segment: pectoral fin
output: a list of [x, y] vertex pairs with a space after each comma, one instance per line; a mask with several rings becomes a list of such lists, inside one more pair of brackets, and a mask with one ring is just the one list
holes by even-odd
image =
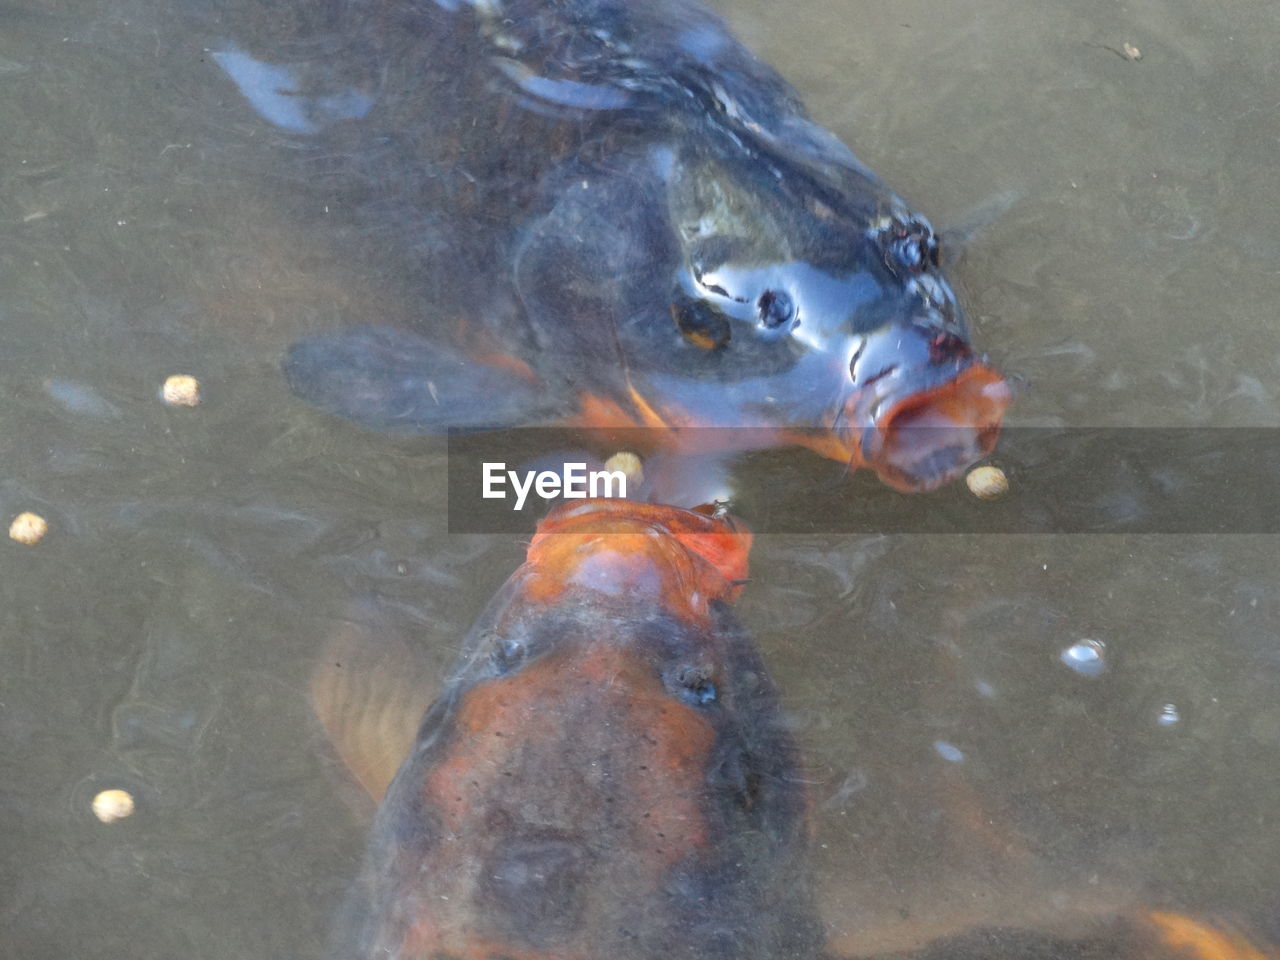
[[313, 672], [310, 691], [312, 707], [343, 762], [376, 802], [380, 800], [415, 742], [420, 723], [437, 690], [439, 682], [403, 637], [356, 622], [343, 622], [328, 643], [323, 657]]

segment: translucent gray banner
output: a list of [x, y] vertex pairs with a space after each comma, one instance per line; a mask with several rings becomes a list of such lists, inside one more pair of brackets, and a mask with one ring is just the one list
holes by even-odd
[[[458, 533], [519, 533], [531, 531], [554, 499], [539, 496], [558, 487], [560, 496], [592, 493], [592, 478], [617, 451], [638, 452], [643, 463], [643, 481], [631, 476], [628, 497], [691, 505], [701, 470], [713, 490], [724, 476], [729, 509], [757, 533], [1170, 534], [1251, 534], [1280, 532], [1280, 428], [1012, 428], [1002, 431], [995, 453], [985, 462], [999, 467], [1008, 479], [1008, 491], [990, 500], [974, 496], [963, 478], [930, 493], [900, 493], [882, 484], [869, 469], [852, 469], [799, 447], [747, 450], [761, 443], [759, 434], [718, 429], [682, 430], [679, 440], [684, 456], [671, 454], [672, 434], [666, 430], [621, 430], [585, 434], [567, 430], [529, 429], [451, 434], [448, 440], [449, 530]], [[596, 495], [618, 495], [618, 477], [594, 477]]]

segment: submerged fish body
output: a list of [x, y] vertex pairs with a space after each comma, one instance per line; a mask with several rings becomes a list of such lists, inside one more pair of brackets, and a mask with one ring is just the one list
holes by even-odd
[[[747, 574], [750, 534], [729, 518], [617, 499], [555, 507], [539, 527], [522, 565], [491, 602], [464, 643], [460, 664], [435, 701], [399, 648], [368, 655], [374, 637], [331, 643], [313, 686], [313, 704], [342, 756], [380, 804], [362, 878], [338, 925], [336, 957], [354, 960], [816, 960], [876, 955], [934, 960], [1125, 957], [1134, 960], [1275, 960], [1278, 952], [1235, 924], [1140, 907], [1128, 891], [1063, 896], [1034, 883], [1011, 897], [976, 895], [962, 907], [898, 915], [826, 936], [811, 881], [808, 781], [764, 663], [729, 608]], [[1025, 853], [1015, 839], [1008, 863], [1011, 877], [1027, 878]], [[973, 829], [984, 835], [991, 825], [981, 810]]]
[[423, 720], [415, 745], [388, 790], [377, 815], [367, 873], [346, 933], [354, 940], [342, 957], [583, 959], [816, 957], [822, 937], [807, 883], [805, 802], [794, 742], [781, 724], [775, 690], [750, 640], [739, 629], [726, 606], [745, 570], [748, 535], [725, 518], [607, 500], [552, 511], [530, 547], [528, 562], [511, 577], [467, 640], [462, 665]]
[[[1010, 392], [1004, 381], [973, 352], [961, 309], [940, 268], [935, 232], [829, 133], [810, 120], [794, 91], [731, 36], [720, 19], [690, 0], [441, 0], [357, 5], [355, 30], [379, 64], [373, 93], [317, 96], [309, 113], [294, 99], [256, 107], [266, 117], [286, 114], [330, 151], [378, 152], [362, 169], [367, 216], [400, 224], [376, 228], [407, 256], [421, 301], [415, 321], [395, 327], [359, 326], [296, 344], [284, 365], [295, 392], [320, 406], [376, 428], [411, 431], [546, 424], [654, 427], [671, 445], [708, 443], [681, 437], [680, 428], [713, 426], [726, 449], [797, 443], [875, 471], [899, 490], [929, 489], [946, 482], [992, 447]], [[331, 115], [334, 103], [358, 102], [360, 110], [312, 131], [298, 120]], [[252, 103], [265, 104], [261, 91], [245, 89]]]

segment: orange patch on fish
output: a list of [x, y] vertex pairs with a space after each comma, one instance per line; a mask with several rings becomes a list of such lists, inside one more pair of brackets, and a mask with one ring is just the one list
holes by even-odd
[[[701, 714], [667, 695], [650, 665], [624, 648], [603, 644], [583, 651], [556, 650], [511, 676], [482, 682], [465, 693], [455, 716], [455, 746], [430, 772], [423, 786], [423, 800], [441, 813], [447, 830], [463, 831], [477, 810], [483, 809], [516, 777], [538, 773], [528, 768], [531, 755], [545, 760], [544, 776], [555, 776], [573, 767], [573, 762], [556, 762], [557, 755], [590, 749], [594, 740], [621, 740], [632, 745], [625, 757], [600, 757], [615, 761], [613, 773], [600, 772], [614, 782], [573, 784], [622, 801], [616, 812], [629, 820], [629, 847], [654, 875], [707, 845], [707, 828], [698, 805], [715, 731]], [[566, 796], [566, 806], [587, 802], [586, 795]]]
[[747, 575], [751, 535], [743, 526], [727, 518], [626, 501], [604, 501], [561, 506], [551, 512], [540, 526], [528, 549], [529, 580], [525, 596], [534, 603], [553, 603], [572, 587], [583, 587], [607, 593], [645, 596], [676, 614], [705, 621], [711, 601], [736, 598]]
[[1204, 922], [1178, 913], [1153, 911], [1146, 915], [1146, 922], [1155, 927], [1162, 944], [1196, 960], [1275, 960], [1277, 951], [1264, 951], [1241, 934], [1225, 929], [1208, 925]]
[[804, 447], [828, 459], [847, 463], [854, 467], [863, 466], [859, 453], [835, 434], [826, 431], [813, 429], [809, 430], [784, 431], [781, 435], [784, 442]]
[[568, 421], [567, 426], [590, 430], [636, 429], [647, 428], [665, 430], [672, 426], [645, 402], [636, 403], [638, 396], [632, 390], [626, 407], [622, 401], [601, 394], [585, 393], [580, 395], [578, 412]]
[[506, 370], [529, 383], [536, 384], [540, 382], [537, 374], [527, 362], [510, 354], [501, 352], [478, 354], [473, 358], [477, 363], [498, 369]]

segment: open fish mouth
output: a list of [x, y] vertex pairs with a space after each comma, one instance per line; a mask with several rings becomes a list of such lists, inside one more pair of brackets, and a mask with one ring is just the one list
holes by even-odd
[[960, 338], [916, 329], [897, 332], [897, 348], [901, 349], [903, 340], [917, 339], [923, 354], [919, 362], [890, 363], [866, 377], [856, 357], [851, 369], [855, 387], [844, 403], [841, 433], [856, 463], [873, 469], [886, 484], [902, 492], [927, 492], [949, 483], [993, 450], [1006, 409], [1013, 398], [1009, 385], [995, 369], [975, 357]]
[[746, 579], [752, 535], [740, 522], [711, 508], [687, 509], [620, 499], [597, 499], [558, 505], [544, 518], [529, 546], [528, 561], [548, 581], [558, 583], [597, 581], [612, 584], [625, 584], [630, 591], [652, 590], [675, 608], [684, 606], [686, 593], [704, 602], [713, 599], [735, 599]]

